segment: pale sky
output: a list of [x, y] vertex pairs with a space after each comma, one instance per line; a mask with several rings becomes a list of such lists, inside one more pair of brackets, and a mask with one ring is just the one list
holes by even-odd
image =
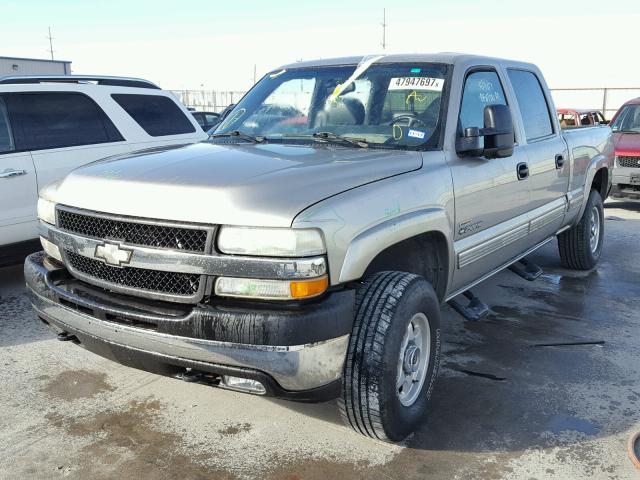
[[255, 64], [258, 77], [282, 64], [298, 60], [382, 52], [380, 25], [383, 7], [387, 9], [387, 53], [455, 51], [505, 57], [538, 63], [551, 87], [640, 86], [640, 65], [635, 56], [640, 29], [640, 0], [606, 2], [592, 0], [484, 1], [458, 0], [438, 1], [431, 0], [394, 2], [386, 0], [256, 1], [185, 1], [179, 2], [120, 0], [101, 1], [41, 0], [0, 0], [0, 56], [48, 58], [47, 26], [52, 26], [55, 58], [73, 61], [73, 73], [135, 76], [149, 79], [168, 89], [200, 89], [245, 90], [251, 86]]

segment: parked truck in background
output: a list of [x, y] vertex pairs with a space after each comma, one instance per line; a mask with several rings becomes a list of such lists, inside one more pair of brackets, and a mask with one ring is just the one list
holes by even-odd
[[[25, 275], [36, 315], [65, 339], [123, 363], [159, 373], [236, 390], [303, 401], [317, 401], [338, 397], [343, 418], [357, 431], [374, 438], [398, 442], [414, 430], [427, 412], [437, 373], [441, 346], [440, 307], [557, 237], [562, 265], [584, 271], [595, 267], [601, 255], [604, 236], [603, 202], [612, 186], [613, 148], [609, 126], [561, 131], [545, 80], [536, 65], [457, 53], [342, 58], [289, 64], [267, 74], [227, 115], [207, 142], [122, 156], [84, 166], [41, 194], [39, 206], [40, 230], [44, 251], [26, 259]], [[289, 113], [283, 119], [264, 114], [266, 104]]]
[[640, 98], [636, 98], [625, 103], [617, 112], [613, 118], [611, 123], [615, 148], [615, 165], [613, 173], [613, 182], [611, 194], [611, 198], [636, 201], [640, 200]]

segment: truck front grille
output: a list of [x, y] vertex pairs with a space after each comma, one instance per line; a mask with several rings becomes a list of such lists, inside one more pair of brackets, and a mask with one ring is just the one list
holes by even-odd
[[187, 298], [196, 296], [200, 291], [200, 284], [202, 280], [201, 275], [152, 270], [129, 267], [113, 267], [105, 264], [100, 261], [85, 257], [70, 251], [66, 250], [65, 255], [72, 273], [78, 273], [81, 278], [87, 276], [90, 283], [98, 283], [107, 288], [111, 285], [118, 287], [125, 287], [137, 290], [141, 293], [148, 292], [154, 294], [180, 296]]
[[640, 156], [618, 156], [617, 159], [618, 165], [619, 167], [636, 168], [640, 168]]
[[188, 228], [181, 226], [172, 226], [140, 221], [117, 220], [101, 214], [94, 215], [75, 212], [62, 208], [57, 209], [57, 223], [61, 229], [81, 235], [101, 239], [114, 239], [122, 241], [128, 244], [158, 248], [164, 248], [201, 253], [206, 253], [208, 242], [208, 230], [203, 228]]

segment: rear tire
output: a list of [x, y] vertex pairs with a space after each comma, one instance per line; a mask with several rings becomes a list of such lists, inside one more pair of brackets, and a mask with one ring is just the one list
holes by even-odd
[[440, 308], [438, 299], [431, 285], [422, 276], [394, 271], [377, 273], [368, 278], [357, 292], [355, 320], [344, 368], [342, 396], [339, 400], [339, 407], [345, 423], [363, 435], [382, 440], [395, 442], [402, 440], [415, 430], [427, 411], [427, 405], [433, 389], [439, 365], [440, 345]]
[[578, 224], [572, 228], [558, 235], [558, 244], [562, 265], [567, 268], [577, 270], [589, 270], [595, 267], [601, 257], [604, 233], [604, 216], [603, 201], [598, 191], [591, 189], [584, 212]]

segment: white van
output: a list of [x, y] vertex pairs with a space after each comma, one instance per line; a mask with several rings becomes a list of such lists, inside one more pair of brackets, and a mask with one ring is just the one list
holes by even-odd
[[38, 247], [37, 218], [36, 207], [39, 189], [62, 178], [74, 168], [108, 156], [162, 145], [193, 143], [208, 137], [190, 113], [172, 94], [145, 80], [131, 78], [86, 76], [24, 76], [0, 78], [0, 264], [16, 259]]

